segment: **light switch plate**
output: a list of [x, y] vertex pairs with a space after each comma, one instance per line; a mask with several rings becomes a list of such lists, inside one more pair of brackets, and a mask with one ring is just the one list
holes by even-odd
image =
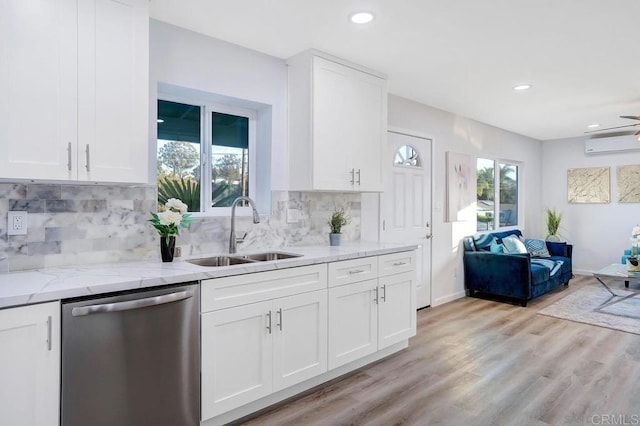
[[27, 211], [8, 211], [7, 230], [7, 235], [26, 235], [28, 226], [28, 215]]

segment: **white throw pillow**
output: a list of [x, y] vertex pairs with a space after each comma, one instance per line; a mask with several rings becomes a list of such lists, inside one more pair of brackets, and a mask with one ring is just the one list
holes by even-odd
[[524, 254], [528, 253], [527, 249], [524, 244], [516, 235], [510, 235], [502, 239], [503, 244], [505, 253], [514, 254]]

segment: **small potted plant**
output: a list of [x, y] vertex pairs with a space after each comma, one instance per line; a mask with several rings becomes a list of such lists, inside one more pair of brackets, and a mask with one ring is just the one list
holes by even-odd
[[628, 271], [633, 272], [640, 272], [640, 266], [639, 262], [640, 252], [640, 225], [636, 225], [632, 230], [631, 236], [630, 240], [631, 244], [630, 256], [627, 257], [627, 267]]
[[349, 219], [343, 208], [342, 207], [336, 209], [333, 213], [328, 221], [330, 228], [330, 246], [339, 246], [341, 242], [341, 231], [342, 227], [348, 223]]
[[546, 208], [546, 221], [548, 232], [546, 239], [547, 241], [556, 242], [561, 241], [557, 234], [562, 218], [562, 214], [558, 212], [554, 209], [550, 209]]
[[188, 206], [178, 199], [170, 198], [164, 205], [164, 211], [157, 213], [151, 213], [152, 217], [149, 221], [158, 232], [160, 239], [161, 256], [163, 262], [172, 262], [174, 257], [175, 241], [177, 235], [179, 235], [179, 227], [187, 228], [192, 220], [191, 216], [187, 213]]

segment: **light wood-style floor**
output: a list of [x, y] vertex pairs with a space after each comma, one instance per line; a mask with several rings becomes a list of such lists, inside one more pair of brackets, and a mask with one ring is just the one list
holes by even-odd
[[355, 372], [312, 390], [249, 419], [243, 419], [239, 424], [256, 425], [556, 425], [640, 424], [640, 336], [627, 333], [540, 315], [536, 312], [593, 279], [587, 276], [577, 276], [569, 285], [533, 301], [525, 308], [514, 305], [472, 298], [463, 298], [450, 303], [418, 312], [418, 333], [410, 342], [409, 348]]

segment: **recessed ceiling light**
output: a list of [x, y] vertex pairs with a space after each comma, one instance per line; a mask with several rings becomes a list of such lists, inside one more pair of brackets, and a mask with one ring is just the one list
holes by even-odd
[[586, 127], [591, 128], [596, 128], [600, 127], [600, 124], [594, 123], [595, 124], [590, 124]]
[[529, 90], [532, 86], [529, 84], [521, 84], [523, 85], [518, 85], [513, 87], [513, 90], [518, 91], [522, 91]]
[[157, 119], [157, 123], [164, 123], [164, 120], [162, 119]]
[[351, 14], [349, 18], [351, 22], [358, 24], [365, 24], [370, 22], [374, 19], [374, 15], [372, 13], [368, 12], [357, 12], [352, 14]]

